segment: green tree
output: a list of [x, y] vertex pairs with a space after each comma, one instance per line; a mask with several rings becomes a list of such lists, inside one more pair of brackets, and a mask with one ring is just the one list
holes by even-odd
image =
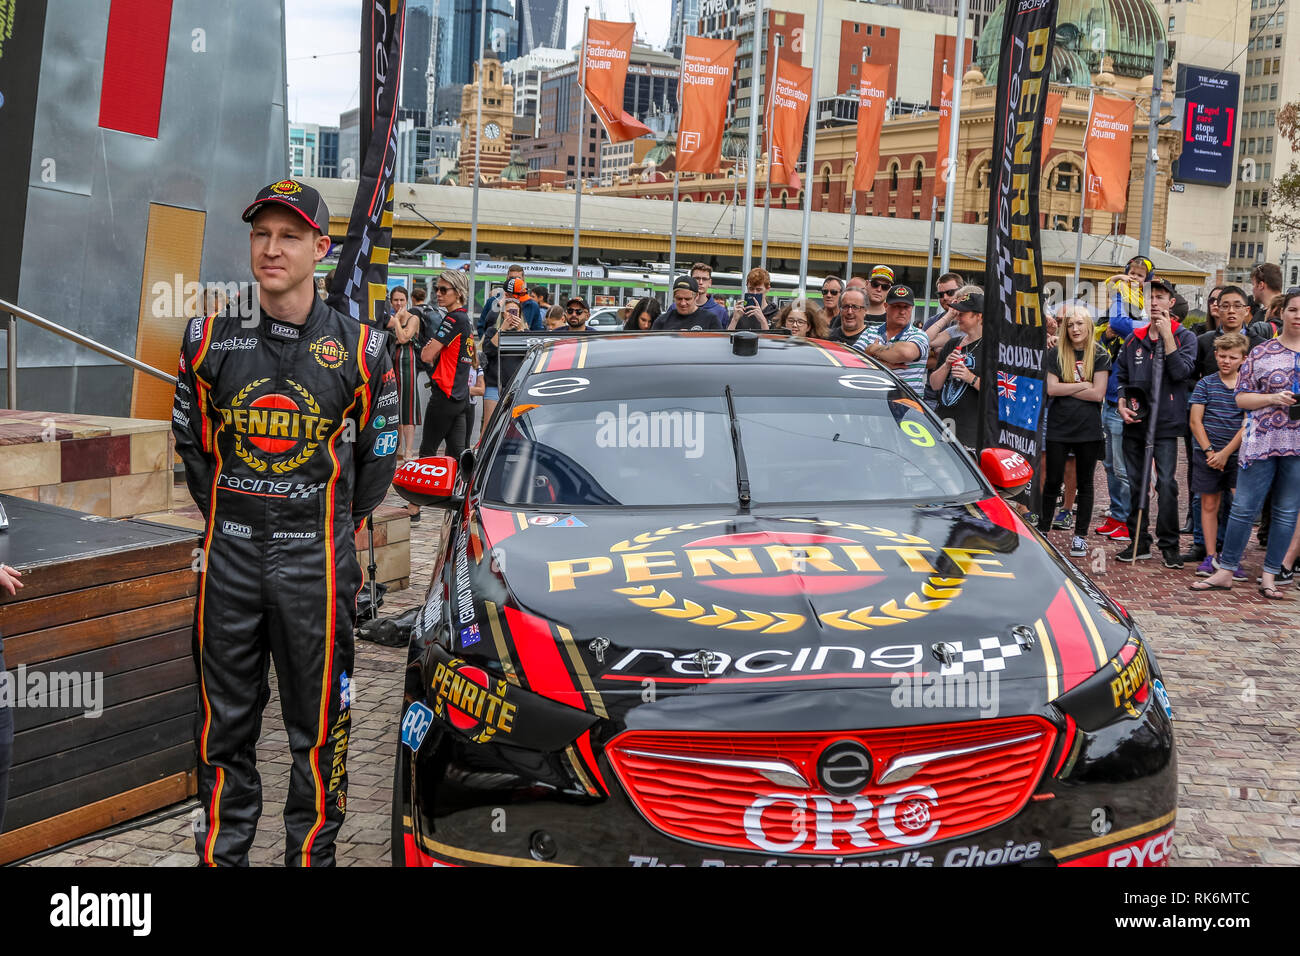
[[1293, 155], [1289, 164], [1272, 186], [1270, 209], [1268, 220], [1270, 230], [1285, 236], [1293, 236], [1300, 233], [1300, 157], [1300, 100], [1285, 105], [1278, 113], [1277, 126], [1279, 134], [1291, 144]]

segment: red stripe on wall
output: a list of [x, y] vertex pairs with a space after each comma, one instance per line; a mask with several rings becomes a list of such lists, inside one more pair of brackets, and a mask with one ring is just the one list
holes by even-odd
[[112, 0], [106, 40], [99, 120], [99, 127], [155, 138], [158, 133], [172, 11], [172, 0]]

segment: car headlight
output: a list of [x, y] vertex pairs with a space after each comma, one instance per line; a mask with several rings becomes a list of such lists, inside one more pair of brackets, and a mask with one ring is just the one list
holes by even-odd
[[1094, 731], [1118, 719], [1138, 719], [1152, 694], [1152, 662], [1144, 643], [1138, 634], [1132, 633], [1120, 651], [1092, 676], [1055, 700], [1055, 705], [1068, 715], [1085, 731]]

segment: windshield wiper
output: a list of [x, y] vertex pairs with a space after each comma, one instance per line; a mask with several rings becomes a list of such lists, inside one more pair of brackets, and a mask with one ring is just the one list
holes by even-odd
[[739, 422], [736, 413], [731, 385], [726, 385], [725, 393], [730, 421], [730, 430], [736, 466], [737, 489], [739, 505], [742, 512], [748, 512], [751, 500], [749, 480], [741, 438]]

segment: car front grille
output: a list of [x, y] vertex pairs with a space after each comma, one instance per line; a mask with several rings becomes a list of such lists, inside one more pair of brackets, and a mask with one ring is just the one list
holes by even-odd
[[944, 840], [997, 825], [1020, 812], [1040, 778], [1056, 737], [1056, 727], [1034, 716], [915, 727], [820, 733], [745, 733], [629, 731], [613, 739], [605, 750], [624, 790], [647, 822], [667, 835], [706, 846], [815, 856], [871, 853]]

